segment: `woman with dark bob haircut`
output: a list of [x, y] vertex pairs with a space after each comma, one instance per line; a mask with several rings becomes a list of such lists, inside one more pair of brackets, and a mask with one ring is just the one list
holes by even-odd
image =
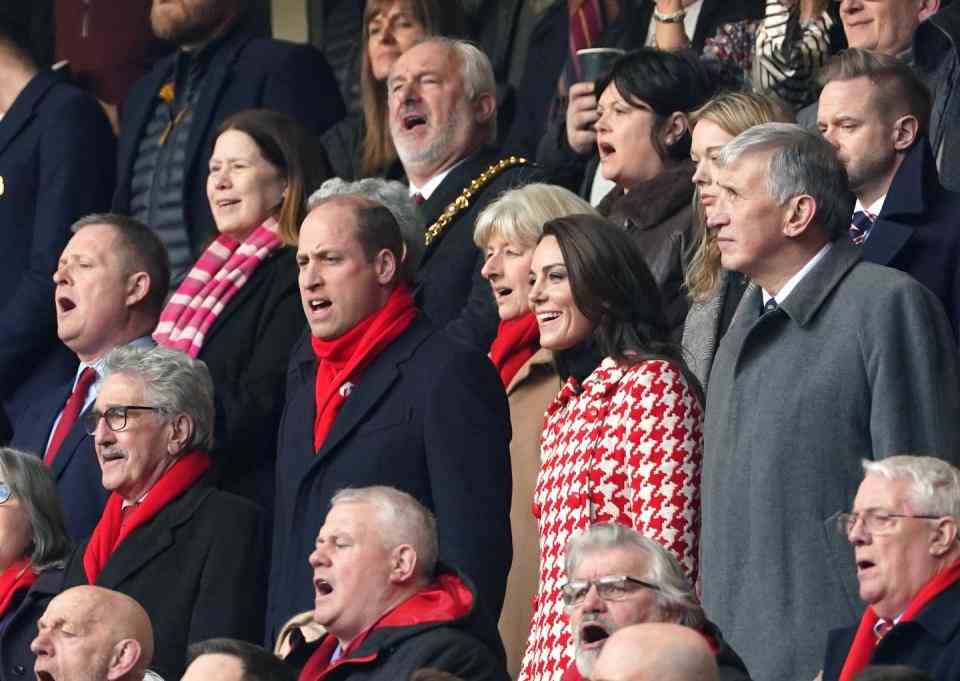
[[272, 508], [274, 451], [284, 394], [287, 362], [292, 347], [302, 331], [304, 321], [297, 280], [294, 245], [306, 214], [305, 199], [328, 175], [318, 142], [290, 116], [261, 109], [241, 111], [222, 122], [209, 161], [207, 196], [219, 235], [202, 253], [163, 310], [154, 337], [159, 345], [179, 349], [207, 363], [216, 388], [217, 430], [212, 457], [223, 488], [254, 500], [268, 510]]
[[377, 176], [403, 180], [404, 173], [392, 141], [388, 123], [386, 81], [393, 63], [407, 50], [423, 38], [434, 35], [457, 37], [465, 36], [465, 21], [461, 0], [367, 0], [363, 18], [360, 52], [361, 58], [360, 69], [361, 111], [346, 118], [322, 135], [322, 143], [335, 175], [347, 181]]
[[29, 646], [37, 631], [36, 623], [50, 601], [60, 590], [65, 559], [70, 548], [63, 513], [55, 484], [39, 457], [9, 448], [0, 448], [0, 647], [5, 679], [10, 670], [25, 670], [19, 673], [33, 674], [34, 656]]
[[[591, 215], [575, 215], [547, 222], [532, 259], [530, 304], [538, 322], [541, 346], [554, 352], [565, 385], [547, 410], [541, 446], [541, 467], [534, 494], [533, 510], [538, 520], [540, 540], [539, 591], [520, 678], [541, 681], [559, 680], [572, 662], [570, 631], [564, 623], [564, 557], [567, 540], [596, 523], [620, 522], [657, 541], [674, 554], [693, 583], [697, 578], [702, 438], [702, 399], [698, 384], [686, 368], [678, 347], [671, 341], [657, 286], [634, 239], [606, 220]], [[623, 587], [635, 590], [643, 587], [629, 583]]]
[[700, 105], [710, 96], [708, 77], [697, 61], [680, 55], [645, 48], [627, 54], [615, 62], [608, 74], [596, 83], [599, 118], [595, 126], [601, 174], [616, 185], [598, 206], [599, 212], [627, 230], [639, 246], [663, 296], [666, 319], [674, 339], [679, 340], [688, 305], [683, 290], [683, 258], [694, 237], [691, 203], [693, 188], [691, 181], [695, 167], [689, 158], [691, 136], [687, 113]]

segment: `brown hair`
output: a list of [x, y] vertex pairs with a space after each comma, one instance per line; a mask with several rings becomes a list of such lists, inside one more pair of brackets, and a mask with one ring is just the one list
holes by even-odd
[[360, 76], [361, 86], [361, 98], [365, 128], [365, 133], [358, 152], [358, 177], [367, 177], [381, 175], [397, 160], [397, 154], [393, 144], [387, 119], [387, 99], [385, 82], [377, 81], [373, 74], [369, 58], [369, 25], [374, 15], [388, 8], [398, 1], [408, 3], [414, 17], [423, 27], [427, 35], [456, 36], [465, 36], [465, 22], [463, 10], [460, 0], [367, 0], [362, 27]]
[[293, 118], [283, 113], [265, 109], [250, 109], [232, 115], [223, 122], [218, 130], [217, 137], [229, 130], [236, 130], [247, 134], [256, 144], [263, 157], [286, 179], [287, 187], [281, 206], [279, 218], [281, 237], [286, 245], [296, 244], [300, 227], [306, 215], [306, 197], [329, 176], [330, 172], [317, 140]]
[[[690, 115], [692, 131], [701, 120], [709, 120], [734, 137], [755, 125], [768, 122], [793, 122], [793, 115], [772, 95], [748, 92], [725, 92], [711, 99]], [[698, 236], [691, 246], [691, 255], [684, 282], [690, 299], [695, 302], [703, 302], [714, 294], [718, 285], [721, 267], [719, 250], [716, 243], [715, 233], [707, 229], [700, 201], [699, 191], [695, 191], [693, 199], [693, 210], [698, 229]]]
[[874, 95], [875, 109], [893, 117], [912, 115], [919, 121], [918, 133], [925, 136], [928, 132], [932, 106], [931, 92], [916, 75], [912, 67], [894, 57], [861, 49], [850, 48], [840, 52], [831, 59], [818, 75], [818, 82], [822, 87], [833, 81], [844, 81], [864, 77], [875, 86]]
[[593, 336], [595, 346], [601, 355], [631, 365], [649, 358], [666, 358], [684, 366], [680, 348], [670, 340], [670, 333], [658, 287], [636, 242], [626, 232], [602, 217], [586, 214], [578, 214], [550, 220], [543, 227], [543, 237], [552, 236], [556, 238], [562, 255], [575, 304], [582, 314], [595, 325]]

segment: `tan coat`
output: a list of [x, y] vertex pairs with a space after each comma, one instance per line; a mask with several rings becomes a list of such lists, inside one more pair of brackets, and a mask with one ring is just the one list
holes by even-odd
[[510, 516], [513, 539], [513, 560], [508, 579], [504, 605], [499, 624], [499, 630], [506, 650], [508, 670], [512, 678], [516, 678], [519, 672], [528, 636], [532, 614], [532, 598], [536, 595], [539, 563], [538, 530], [531, 508], [534, 490], [540, 466], [540, 439], [547, 407], [559, 391], [562, 385], [552, 363], [552, 352], [541, 348], [519, 369], [507, 389], [513, 434], [510, 449], [513, 480], [512, 503]]

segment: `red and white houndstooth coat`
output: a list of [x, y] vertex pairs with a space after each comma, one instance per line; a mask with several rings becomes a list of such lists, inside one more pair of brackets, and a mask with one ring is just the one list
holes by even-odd
[[559, 587], [565, 582], [564, 551], [568, 538], [595, 523], [615, 522], [627, 525], [662, 544], [674, 554], [692, 581], [697, 578], [702, 444], [702, 407], [679, 367], [665, 360], [651, 360], [624, 367], [608, 357], [583, 383], [579, 393], [575, 379], [569, 379], [548, 409], [541, 444], [541, 468], [534, 494], [533, 511], [538, 520], [540, 543], [539, 585], [528, 642], [519, 679], [526, 681], [558, 681], [571, 661], [569, 646], [571, 638]]

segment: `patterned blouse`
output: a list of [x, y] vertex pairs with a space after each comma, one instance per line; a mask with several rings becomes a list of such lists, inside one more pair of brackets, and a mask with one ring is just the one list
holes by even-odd
[[541, 445], [541, 468], [534, 495], [533, 512], [538, 521], [540, 541], [539, 585], [529, 639], [519, 679], [530, 681], [559, 680], [571, 661], [569, 628], [561, 597], [561, 586], [565, 582], [564, 553], [568, 538], [595, 523], [616, 522], [627, 525], [656, 540], [673, 553], [692, 581], [697, 578], [702, 440], [702, 407], [679, 367], [665, 360], [651, 360], [625, 367], [608, 357], [580, 386], [570, 378], [548, 409]]

